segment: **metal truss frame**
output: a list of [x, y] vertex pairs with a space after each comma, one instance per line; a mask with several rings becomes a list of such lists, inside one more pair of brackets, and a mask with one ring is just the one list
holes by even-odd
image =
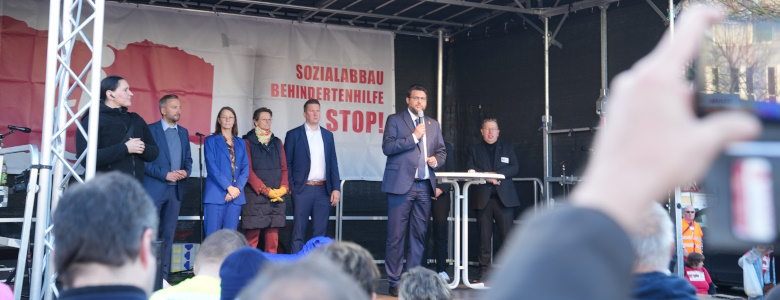
[[[380, 9], [394, 3], [399, 4], [400, 0], [387, 0], [367, 10], [349, 9], [364, 0], [352, 0], [348, 3], [343, 0], [320, 0], [311, 5], [300, 4], [301, 0], [276, 1], [272, 0], [222, 0], [218, 1], [200, 0], [108, 0], [108, 1], [132, 4], [138, 6], [152, 6], [187, 11], [195, 11], [244, 16], [256, 18], [287, 19], [301, 23], [310, 22], [330, 24], [339, 26], [360, 27], [395, 32], [393, 33], [437, 38], [440, 30], [446, 38], [466, 32], [476, 26], [508, 12], [518, 14], [540, 32], [540, 28], [524, 16], [533, 15], [543, 19], [559, 15], [565, 15], [559, 24], [563, 22], [570, 12], [606, 5], [620, 0], [581, 0], [569, 4], [559, 5], [559, 0], [551, 7], [531, 7], [530, 1], [516, 0], [507, 4], [492, 4], [495, 0], [468, 1], [464, 0], [429, 0], [407, 1], [409, 5], [393, 13], [377, 13]], [[486, 12], [464, 22], [452, 21], [456, 17], [477, 9]], [[453, 6], [466, 8], [449, 15], [433, 15]], [[440, 4], [421, 14], [413, 9], [424, 4]], [[562, 47], [558, 42], [554, 41], [555, 46]]]
[[[59, 294], [55, 286], [56, 276], [53, 253], [54, 241], [51, 215], [71, 177], [80, 182], [91, 179], [95, 174], [97, 140], [93, 138], [97, 135], [102, 52], [103, 48], [103, 33], [105, 0], [51, 0], [50, 4], [45, 87], [44, 118], [41, 146], [41, 156], [40, 187], [38, 195], [32, 270], [30, 276], [30, 299], [52, 299]], [[87, 139], [88, 148], [72, 164], [66, 157], [66, 130], [72, 126], [76, 126], [77, 134], [81, 134]], [[91, 58], [82, 70], [77, 70], [71, 64], [73, 51], [77, 41], [84, 43], [91, 52]], [[88, 104], [75, 111], [70, 107], [68, 100], [77, 87], [91, 99]], [[89, 111], [89, 132], [85, 131], [78, 120]], [[83, 177], [77, 173], [76, 169], [86, 158], [86, 170]], [[16, 299], [20, 299], [21, 293], [16, 293]]]

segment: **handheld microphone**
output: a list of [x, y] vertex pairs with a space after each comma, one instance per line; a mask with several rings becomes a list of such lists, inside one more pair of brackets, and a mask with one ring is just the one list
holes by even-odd
[[20, 131], [26, 133], [30, 133], [31, 131], [31, 129], [26, 127], [21, 127], [12, 125], [8, 125], [8, 128], [11, 130], [15, 130]]
[[[427, 148], [426, 134], [423, 134], [421, 141], [423, 144], [423, 155], [427, 160], [428, 155]], [[424, 114], [423, 110], [419, 110], [418, 113], [419, 121], [418, 125], [424, 122]]]
[[201, 133], [197, 132], [196, 133], [195, 132], [196, 136], [200, 137], [204, 137], [205, 135]]

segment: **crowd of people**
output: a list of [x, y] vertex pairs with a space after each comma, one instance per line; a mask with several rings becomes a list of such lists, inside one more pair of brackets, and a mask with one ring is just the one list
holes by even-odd
[[[369, 252], [353, 242], [333, 242], [288, 263], [275, 262], [267, 258], [278, 249], [278, 228], [284, 226], [285, 197], [291, 197], [295, 208], [291, 252], [301, 251], [310, 217], [314, 236], [324, 236], [330, 211], [340, 200], [338, 165], [332, 133], [319, 126], [319, 102], [311, 99], [304, 104], [304, 124], [287, 132], [284, 143], [270, 131], [272, 112], [265, 107], [253, 112], [254, 128], [239, 138], [236, 112], [227, 106], [218, 112], [213, 134], [206, 139], [204, 148], [208, 173], [204, 195], [206, 237], [195, 259], [195, 277], [152, 295], [158, 254], [163, 257], [162, 270], [167, 277], [173, 234], [182, 196], [182, 182], [191, 174], [191, 161], [187, 130], [177, 124], [181, 116], [181, 103], [175, 94], [160, 98], [161, 121], [148, 125], [136, 114], [127, 111], [133, 97], [126, 80], [112, 75], [101, 82], [100, 128], [98, 132], [97, 171], [105, 172], [86, 183], [69, 188], [54, 211], [55, 263], [62, 288], [60, 299], [183, 299], [375, 299], [379, 272]], [[500, 234], [507, 242], [490, 279], [492, 288], [485, 299], [695, 299], [695, 294], [715, 291], [703, 263], [701, 229], [686, 212], [684, 219], [691, 239], [683, 237], [686, 248], [686, 279], [668, 274], [673, 244], [670, 216], [655, 202], [671, 188], [701, 176], [715, 156], [729, 143], [758, 136], [761, 124], [745, 112], [721, 112], [699, 119], [692, 113], [692, 93], [679, 73], [693, 55], [705, 28], [722, 17], [717, 10], [701, 6], [684, 14], [674, 38], [668, 33], [651, 53], [614, 80], [611, 99], [610, 129], [596, 134], [594, 152], [583, 176], [589, 179], [575, 188], [570, 206], [528, 217], [521, 230], [509, 231], [513, 218], [508, 212], [519, 203], [510, 180], [492, 180], [481, 188], [473, 202], [482, 236], [480, 246], [480, 276], [491, 268], [486, 236], [492, 235], [492, 223], [496, 221]], [[381, 190], [388, 195], [388, 227], [386, 269], [390, 294], [405, 299], [448, 299], [452, 297], [441, 274], [421, 267], [432, 203], [444, 193], [434, 174], [446, 166], [448, 152], [437, 121], [422, 116], [427, 104], [427, 90], [414, 84], [406, 93], [407, 109], [388, 117], [381, 150], [388, 157]], [[498, 121], [487, 118], [480, 127], [484, 143], [470, 147], [466, 165], [475, 171], [500, 173], [509, 178], [518, 173], [517, 158], [511, 147], [498, 142]], [[761, 272], [763, 258], [770, 248], [758, 245], [739, 260], [740, 266], [753, 266], [763, 287], [774, 281], [773, 272]], [[163, 253], [153, 253], [152, 240], [163, 239]], [[78, 154], [86, 150], [86, 141], [77, 139]], [[245, 234], [237, 233], [240, 215]], [[256, 249], [263, 234], [264, 252]]]

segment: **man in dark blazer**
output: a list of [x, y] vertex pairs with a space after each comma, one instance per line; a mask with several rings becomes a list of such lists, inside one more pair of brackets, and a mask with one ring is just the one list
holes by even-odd
[[[403, 268], [402, 263], [405, 257], [407, 270], [419, 265], [424, 251], [427, 222], [430, 215], [431, 201], [435, 199], [436, 181], [434, 169], [444, 165], [446, 153], [440, 127], [437, 121], [426, 117], [418, 118], [420, 112], [424, 111], [427, 105], [427, 92], [425, 88], [415, 84], [408, 89], [406, 99], [408, 109], [389, 116], [386, 123], [382, 146], [383, 152], [387, 157], [381, 191], [387, 193], [388, 209], [388, 233], [386, 245], [386, 269], [391, 295], [397, 296], [400, 277]], [[408, 252], [404, 254], [406, 231], [410, 232]], [[423, 154], [427, 149], [427, 155]]]
[[514, 208], [520, 205], [519, 199], [512, 178], [517, 175], [519, 168], [517, 158], [512, 146], [504, 144], [498, 141], [499, 129], [496, 119], [485, 119], [482, 123], [481, 133], [484, 142], [470, 146], [466, 164], [467, 169], [479, 172], [501, 174], [505, 176], [505, 180], [488, 179], [486, 184], [473, 186], [469, 190], [469, 203], [471, 208], [477, 211], [477, 222], [480, 239], [479, 261], [480, 265], [479, 273], [480, 281], [484, 281], [484, 277], [490, 267], [491, 261], [491, 239], [493, 232], [493, 219], [496, 223], [503, 242], [505, 240], [514, 220]]
[[340, 200], [340, 178], [333, 134], [319, 125], [320, 113], [320, 105], [317, 99], [310, 99], [304, 105], [304, 115], [306, 123], [287, 132], [284, 143], [290, 187], [292, 194], [294, 213], [291, 253], [297, 253], [302, 249], [309, 216], [312, 220], [312, 236], [322, 236], [326, 234], [331, 207], [337, 205]]
[[187, 129], [177, 124], [181, 115], [181, 103], [177, 95], [171, 94], [162, 97], [159, 101], [159, 108], [162, 116], [161, 120], [149, 125], [152, 135], [160, 150], [160, 154], [154, 161], [145, 163], [144, 181], [143, 186], [154, 202], [160, 219], [158, 234], [163, 241], [162, 266], [163, 278], [167, 280], [170, 265], [172, 245], [181, 204], [184, 181], [191, 173], [192, 162], [188, 131]]

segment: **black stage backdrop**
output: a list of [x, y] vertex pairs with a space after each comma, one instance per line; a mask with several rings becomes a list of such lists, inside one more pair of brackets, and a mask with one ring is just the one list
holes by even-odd
[[[497, 118], [501, 129], [500, 140], [514, 146], [520, 163], [519, 177], [543, 178], [543, 164], [541, 118], [544, 113], [544, 65], [543, 36], [516, 14], [506, 13], [454, 37], [454, 41], [445, 42], [444, 66], [443, 132], [445, 139], [455, 145], [456, 169], [464, 170], [467, 145], [482, 141], [478, 130], [484, 117]], [[553, 117], [553, 130], [595, 126], [599, 121], [594, 109], [600, 86], [600, 10], [596, 8], [570, 13], [555, 39], [564, 47], [550, 47], [550, 112]], [[664, 22], [645, 1], [622, 1], [611, 5], [608, 11], [608, 71], [609, 79], [628, 68], [653, 48], [666, 29]], [[405, 94], [409, 84], [418, 83], [429, 89], [427, 115], [436, 116], [436, 97], [437, 39], [396, 35], [395, 43], [396, 112], [406, 108]], [[589, 132], [556, 134], [552, 140], [553, 176], [561, 176], [561, 164], [565, 162], [567, 175], [579, 176], [587, 160], [593, 134]], [[344, 216], [387, 216], [386, 200], [378, 182], [353, 181], [346, 184], [344, 190]], [[344, 239], [356, 242], [369, 249], [377, 260], [383, 260], [385, 255], [386, 221], [344, 221]], [[200, 196], [198, 178], [191, 178], [186, 183], [185, 196], [181, 210], [181, 216], [199, 216]], [[200, 225], [198, 221], [179, 221], [175, 243], [196, 243], [200, 241]], [[10, 197], [9, 207], [0, 209], [0, 217], [21, 218], [23, 214], [24, 194], [15, 194]], [[518, 190], [523, 206], [516, 214], [533, 205], [533, 189], [530, 183], [518, 183]], [[0, 236], [20, 238], [21, 223], [7, 223], [0, 227]], [[280, 232], [280, 254], [288, 250], [291, 225], [288, 221], [288, 226]], [[472, 223], [470, 258], [475, 262], [477, 231]], [[565, 200], [563, 187], [555, 183], [553, 193], [557, 201]], [[550, 20], [550, 31], [555, 30], [562, 17], [557, 15]], [[653, 0], [664, 12], [669, 4], [663, 0]], [[526, 17], [542, 29], [544, 25], [538, 18]], [[329, 235], [334, 236], [335, 223], [330, 222]], [[497, 238], [494, 246], [499, 247], [501, 243]], [[349, 158], [340, 158], [342, 165]], [[288, 216], [292, 211], [288, 204]]]

